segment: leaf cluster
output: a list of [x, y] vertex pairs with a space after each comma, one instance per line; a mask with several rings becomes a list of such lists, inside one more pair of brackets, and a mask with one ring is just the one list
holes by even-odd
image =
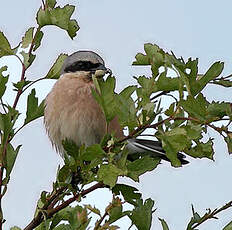
[[[118, 93], [115, 92], [116, 84], [116, 78], [110, 75], [105, 78], [100, 78], [94, 75], [93, 80], [95, 87], [91, 92], [102, 109], [108, 127], [113, 119], [117, 118], [122, 129], [126, 130], [125, 138], [119, 139], [115, 138], [115, 134], [107, 132], [100, 143], [90, 146], [76, 146], [71, 140], [64, 140], [63, 145], [66, 152], [64, 156], [64, 165], [57, 170], [57, 177], [51, 192], [42, 192], [33, 219], [26, 228], [27, 230], [36, 228], [37, 230], [44, 229], [52, 230], [67, 229], [89, 229], [92, 223], [93, 215], [98, 216], [93, 229], [110, 230], [118, 229], [116, 221], [127, 216], [131, 221], [131, 225], [140, 230], [147, 230], [151, 229], [154, 202], [150, 199], [142, 200], [142, 194], [135, 188], [125, 184], [118, 184], [118, 178], [123, 176], [138, 182], [140, 176], [157, 168], [161, 159], [153, 155], [149, 151], [131, 156], [126, 146], [129, 139], [148, 135], [153, 140], [160, 141], [168, 159], [173, 167], [182, 167], [179, 157], [180, 153], [186, 155], [189, 160], [195, 160], [192, 158], [207, 158], [213, 161], [214, 155], [213, 139], [208, 134], [210, 128], [223, 137], [228, 147], [228, 152], [232, 153], [232, 132], [231, 128], [232, 110], [232, 102], [222, 101], [215, 101], [209, 102], [204, 94], [204, 89], [210, 84], [215, 84], [222, 87], [232, 87], [231, 75], [225, 77], [221, 76], [224, 66], [223, 62], [214, 62], [204, 74], [198, 73], [198, 59], [193, 60], [189, 58], [186, 62], [183, 58], [178, 58], [172, 53], [167, 53], [156, 45], [148, 43], [144, 45], [145, 53], [137, 53], [133, 66], [150, 66], [151, 72], [150, 76], [134, 76], [135, 84], [127, 87]], [[14, 55], [22, 64], [21, 79], [13, 84], [16, 95], [13, 105], [9, 105], [5, 100], [4, 96], [10, 76], [3, 73], [7, 70], [6, 66], [0, 68], [0, 102], [2, 109], [0, 115], [0, 135], [1, 139], [0, 152], [0, 203], [6, 192], [12, 170], [21, 146], [13, 146], [12, 141], [17, 133], [32, 121], [43, 116], [44, 110], [44, 100], [40, 104], [36, 94], [36, 90], [32, 88], [27, 98], [26, 118], [20, 127], [16, 127], [16, 122], [21, 114], [17, 109], [18, 100], [23, 93], [38, 81], [42, 80], [59, 78], [61, 67], [67, 55], [63, 54], [59, 55], [47, 74], [34, 81], [29, 80], [26, 76], [27, 71], [33, 63], [36, 57], [36, 52], [42, 43], [44, 35], [43, 28], [49, 25], [57, 27], [67, 32], [68, 36], [72, 39], [76, 36], [79, 27], [75, 19], [71, 19], [75, 7], [68, 4], [62, 7], [57, 5], [56, 0], [45, 0], [37, 13], [36, 20], [37, 26], [29, 28], [18, 45], [13, 49], [3, 32], [0, 32], [0, 57]], [[91, 205], [80, 205], [70, 206], [75, 201], [80, 202], [89, 193], [101, 188], [108, 188], [113, 192], [112, 200], [102, 214], [98, 208]], [[214, 217], [218, 212], [229, 208], [232, 204], [228, 204], [219, 209], [213, 211], [209, 210], [205, 215], [201, 216], [193, 210], [193, 216], [186, 229], [193, 230], [206, 220]], [[169, 230], [168, 226], [164, 219], [159, 219], [164, 230]], [[0, 227], [4, 222], [3, 215], [0, 206]], [[166, 97], [171, 98], [172, 102], [166, 107], [165, 102]], [[125, 210], [125, 203], [132, 205], [132, 209]], [[223, 229], [230, 230], [231, 222]], [[11, 229], [19, 229], [17, 226]]]

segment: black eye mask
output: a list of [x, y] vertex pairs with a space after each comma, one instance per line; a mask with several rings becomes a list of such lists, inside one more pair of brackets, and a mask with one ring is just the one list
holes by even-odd
[[89, 61], [78, 61], [72, 64], [73, 65], [67, 66], [64, 70], [64, 72], [68, 73], [68, 72], [85, 71], [91, 71], [89, 72], [95, 71], [99, 69], [103, 69], [104, 70], [106, 69], [104, 65], [100, 63], [93, 63]]

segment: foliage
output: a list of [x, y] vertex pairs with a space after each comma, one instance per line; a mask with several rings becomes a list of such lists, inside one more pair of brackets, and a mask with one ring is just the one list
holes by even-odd
[[[154, 202], [150, 199], [143, 200], [142, 195], [137, 189], [129, 185], [116, 183], [120, 176], [128, 177], [137, 182], [140, 176], [149, 171], [156, 169], [160, 160], [148, 154], [138, 155], [131, 162], [125, 145], [127, 140], [138, 136], [150, 129], [154, 138], [160, 140], [172, 167], [180, 167], [181, 163], [178, 157], [179, 152], [185, 153], [192, 162], [195, 158], [207, 158], [213, 161], [214, 153], [213, 139], [207, 138], [209, 129], [219, 133], [224, 139], [228, 147], [228, 152], [232, 152], [232, 132], [230, 128], [232, 113], [232, 106], [230, 102], [218, 101], [209, 102], [204, 95], [204, 89], [210, 84], [214, 84], [224, 87], [232, 87], [231, 76], [225, 77], [221, 76], [224, 66], [223, 62], [216, 62], [203, 74], [198, 74], [198, 59], [194, 60], [190, 58], [186, 61], [181, 58], [177, 58], [173, 53], [167, 53], [155, 44], [144, 44], [145, 54], [140, 53], [136, 55], [133, 65], [141, 66], [146, 65], [151, 66], [151, 76], [135, 76], [136, 84], [123, 89], [119, 94], [115, 92], [116, 80], [114, 76], [109, 76], [105, 79], [93, 78], [96, 88], [92, 93], [104, 112], [107, 124], [117, 115], [121, 126], [127, 129], [129, 133], [125, 138], [118, 140], [110, 133], [106, 135], [100, 143], [90, 146], [77, 146], [68, 140], [64, 140], [63, 146], [66, 151], [65, 158], [65, 165], [57, 171], [57, 179], [53, 185], [53, 190], [49, 192], [42, 191], [34, 217], [25, 229], [47, 229], [51, 230], [68, 229], [90, 229], [92, 215], [98, 216], [94, 229], [107, 229], [111, 230], [118, 229], [116, 221], [126, 216], [131, 220], [131, 224], [140, 230], [146, 230], [151, 229], [152, 217], [154, 210]], [[17, 47], [12, 48], [4, 33], [0, 31], [0, 57], [12, 55], [19, 59], [22, 65], [21, 81], [13, 83], [14, 89], [17, 93], [13, 105], [9, 105], [2, 99], [10, 76], [4, 76], [5, 66], [0, 69], [0, 96], [2, 109], [0, 115], [0, 133], [1, 137], [0, 154], [0, 185], [1, 191], [0, 202], [7, 191], [7, 187], [14, 164], [21, 146], [13, 147], [12, 142], [16, 133], [29, 123], [43, 115], [44, 103], [39, 104], [35, 89], [31, 90], [27, 100], [26, 118], [22, 127], [16, 128], [15, 123], [21, 114], [17, 109], [17, 104], [20, 97], [25, 91], [38, 81], [48, 79], [58, 79], [61, 67], [67, 55], [61, 54], [45, 76], [33, 81], [26, 79], [25, 74], [36, 58], [36, 51], [41, 45], [44, 35], [42, 29], [48, 25], [56, 26], [66, 31], [72, 40], [75, 37], [79, 28], [76, 20], [70, 19], [76, 7], [69, 5], [62, 7], [56, 5], [56, 0], [46, 0], [38, 11], [36, 19], [37, 27], [32, 27], [28, 29]], [[80, 202], [89, 193], [105, 187], [109, 188], [113, 193], [112, 201], [102, 214], [99, 209], [90, 205], [81, 205], [69, 206], [75, 201]], [[201, 217], [192, 207], [193, 215], [187, 227], [188, 230], [193, 230], [208, 219], [213, 218], [221, 211], [231, 207], [231, 201], [222, 207], [213, 211], [209, 210]], [[170, 95], [174, 99], [166, 110], [162, 103], [162, 99]], [[164, 219], [159, 219], [164, 230], [169, 230], [168, 225]], [[4, 222], [3, 212], [0, 207], [0, 230]], [[133, 206], [132, 210], [125, 210], [126, 202]], [[169, 70], [173, 70], [176, 74], [170, 77]], [[231, 222], [224, 229], [231, 229]], [[12, 230], [21, 229], [12, 226]], [[22, 49], [20, 58], [18, 51]]]

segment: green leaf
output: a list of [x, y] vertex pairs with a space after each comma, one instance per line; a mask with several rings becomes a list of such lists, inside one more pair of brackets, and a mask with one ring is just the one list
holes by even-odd
[[60, 225], [54, 228], [54, 230], [73, 230], [73, 229], [70, 225], [64, 224], [60, 224]]
[[24, 81], [20, 81], [16, 83], [13, 83], [13, 86], [16, 88], [12, 90], [18, 91], [21, 90], [27, 85], [31, 83], [31, 81], [23, 80]]
[[0, 58], [4, 56], [13, 55], [14, 55], [14, 52], [11, 47], [9, 42], [3, 33], [4, 32], [0, 32]]
[[10, 230], [20, 230], [22, 229], [16, 226], [13, 227], [11, 227]]
[[60, 76], [61, 69], [65, 59], [67, 58], [67, 55], [65, 54], [60, 54], [53, 65], [50, 69], [46, 76], [45, 77], [45, 78], [50, 79], [58, 79]]
[[45, 204], [47, 201], [47, 196], [48, 192], [44, 191], [42, 191], [41, 194], [40, 199], [43, 204]]
[[27, 107], [26, 118], [24, 122], [24, 124], [26, 124], [42, 116], [43, 116], [44, 112], [44, 101], [41, 102], [39, 106], [38, 103], [38, 98], [34, 95], [36, 95], [36, 93], [35, 89], [32, 89], [31, 93], [28, 95], [27, 102]]
[[150, 199], [145, 200], [144, 205], [141, 199], [139, 203], [138, 201], [138, 206], [133, 210], [131, 215], [129, 215], [129, 219], [130, 218], [132, 222], [138, 229], [139, 230], [150, 230], [151, 226], [152, 218], [152, 209], [154, 205], [154, 201], [149, 198]]
[[190, 122], [188, 124], [184, 126], [184, 125], [180, 127], [183, 128], [184, 128], [186, 132], [188, 140], [190, 141], [195, 140], [200, 140], [198, 139], [202, 138], [202, 133], [203, 129], [202, 129], [201, 125], [197, 125]]
[[188, 138], [187, 130], [183, 127], [176, 127], [169, 131], [163, 133], [161, 132], [157, 133], [157, 137], [162, 140], [162, 145], [166, 153], [166, 156], [170, 159], [172, 166], [177, 167], [181, 166], [181, 163], [177, 156], [178, 152], [183, 151], [186, 147], [190, 147], [191, 145], [191, 139]]
[[26, 69], [29, 68], [35, 59], [36, 56], [32, 54], [26, 53], [25, 51], [21, 51], [20, 53], [23, 57], [23, 62], [25, 66]]
[[117, 95], [115, 95], [115, 112], [117, 115], [117, 117], [122, 128], [123, 127], [128, 127], [130, 132], [134, 130], [134, 128], [138, 126], [138, 122], [136, 114], [137, 110], [136, 111], [134, 100], [130, 97], [131, 96], [124, 91], [123, 92]]
[[132, 65], [150, 65], [150, 62], [148, 56], [145, 55], [141, 53], [138, 53], [135, 57], [136, 61], [133, 62]]
[[187, 154], [195, 158], [207, 158], [213, 160], [214, 151], [213, 148], [213, 143], [211, 139], [205, 143], [197, 141], [196, 142], [197, 145], [189, 149], [184, 151]]
[[116, 184], [113, 188], [112, 190], [114, 194], [119, 195], [120, 195], [120, 192], [124, 198], [125, 201], [133, 205], [136, 205], [137, 202], [135, 202], [141, 198], [141, 193], [138, 192], [138, 189], [128, 185], [122, 184]]
[[188, 223], [187, 230], [195, 230], [197, 229], [193, 229], [192, 226], [196, 223], [200, 223], [198, 222], [202, 219], [200, 215], [196, 212], [195, 211], [193, 205], [192, 206], [192, 210], [193, 216], [191, 218], [190, 222]]
[[130, 85], [132, 86], [129, 86], [122, 90], [120, 93], [121, 96], [126, 99], [129, 99], [136, 89], [138, 87], [136, 86]]
[[51, 7], [49, 8], [54, 8], [56, 4], [56, 0], [46, 0], [46, 6]]
[[169, 230], [169, 228], [165, 220], [160, 218], [159, 219], [161, 222], [163, 230]]
[[206, 121], [207, 112], [207, 108], [209, 104], [205, 97], [201, 94], [200, 94], [196, 97], [198, 98], [194, 98], [190, 96], [187, 97], [187, 100], [182, 100], [181, 99], [180, 104], [183, 108], [190, 116], [198, 119], [202, 121], [202, 122]]
[[79, 148], [75, 143], [74, 141], [68, 139], [64, 139], [66, 140], [63, 140], [62, 144], [64, 148], [68, 155], [74, 157], [72, 158], [77, 159], [79, 155]]
[[[127, 213], [126, 212], [122, 212], [122, 206], [118, 206], [111, 208], [109, 211], [109, 218], [108, 222], [111, 224], [116, 221], [127, 215]], [[118, 228], [113, 228], [116, 229], [120, 229]]]
[[156, 168], [160, 161], [159, 159], [154, 159], [147, 156], [146, 156], [131, 162], [129, 162], [127, 168], [128, 168], [128, 172], [127, 176], [134, 180], [138, 182], [139, 180], [139, 176], [143, 174], [148, 171], [151, 171]]
[[12, 170], [16, 159], [21, 146], [20, 144], [15, 150], [13, 147], [10, 143], [7, 144], [6, 161], [5, 165], [6, 169], [6, 176], [8, 179]]
[[228, 133], [226, 137], [224, 139], [226, 143], [228, 148], [228, 151], [231, 155], [232, 153], [232, 133], [230, 133], [232, 132]]
[[72, 179], [72, 172], [69, 166], [70, 165], [65, 164], [59, 171], [58, 174], [58, 178], [57, 178], [59, 182], [70, 183]]
[[63, 8], [59, 7], [53, 8], [54, 6], [54, 1], [48, 4], [51, 6], [45, 9], [40, 8], [37, 14], [37, 22], [38, 24], [41, 28], [47, 25], [53, 25], [57, 26], [62, 29], [66, 30], [69, 35], [72, 39], [76, 36], [76, 33], [79, 29], [79, 27], [76, 21], [77, 20], [72, 20], [70, 19], [74, 11], [75, 7], [71, 5], [65, 5]]
[[224, 230], [232, 230], [232, 221], [228, 223], [223, 229]]
[[150, 103], [150, 98], [151, 94], [157, 92], [157, 86], [153, 77], [152, 78], [148, 78], [144, 76], [141, 76], [137, 78], [135, 76], [135, 80], [136, 79], [138, 83], [141, 87], [137, 88], [136, 90], [137, 96], [142, 99], [139, 99], [139, 103], [142, 105], [144, 105], [148, 103]]
[[85, 205], [85, 209], [86, 208], [92, 212], [100, 216], [101, 216], [100, 210], [95, 207], [96, 206], [92, 207], [91, 205]]
[[164, 52], [160, 47], [155, 44], [154, 45], [149, 43], [148, 43], [144, 45], [144, 48], [146, 55], [144, 55], [140, 53], [136, 55], [136, 61], [132, 63], [134, 64], [132, 65], [151, 65], [151, 69], [154, 77], [158, 76], [159, 72], [159, 67], [162, 66], [166, 68], [166, 67], [173, 68], [173, 65], [175, 65], [179, 67], [181, 65], [183, 66], [184, 64], [182, 60], [181, 59], [177, 59], [173, 54], [171, 55], [167, 53]]
[[41, 45], [41, 41], [43, 37], [44, 33], [42, 32], [43, 31], [37, 30], [37, 32], [34, 37], [34, 46], [33, 51], [37, 50], [37, 48]]
[[102, 79], [98, 80], [98, 86], [95, 87], [99, 87], [100, 91], [98, 92], [94, 90], [92, 90], [92, 93], [95, 98], [101, 107], [105, 115], [107, 123], [108, 123], [114, 118], [116, 114], [115, 109], [116, 109], [115, 100], [115, 91], [114, 93], [115, 87], [115, 81], [116, 83], [115, 77], [108, 76], [106, 80]]
[[165, 115], [170, 116], [172, 116], [173, 115], [176, 103], [172, 103], [169, 107], [165, 112]]
[[60, 230], [64, 228], [58, 227], [60, 226], [64, 226], [63, 224], [59, 225], [58, 224], [62, 221], [67, 221], [69, 224], [64, 229], [68, 226], [70, 227], [66, 229], [68, 229], [72, 230], [75, 229], [82, 230], [86, 230], [88, 225], [90, 221], [90, 218], [88, 218], [88, 214], [87, 211], [80, 206], [72, 207], [68, 206], [57, 213], [53, 216], [52, 222], [49, 229], [58, 229]]
[[[54, 215], [50, 228], [51, 229], [52, 229], [56, 226], [62, 221], [70, 221], [70, 220], [72, 221], [73, 212], [73, 208], [69, 206], [65, 208], [60, 211]], [[76, 208], [75, 206], [76, 212], [77, 215], [77, 212], [81, 212], [82, 211], [82, 207], [78, 206]]]
[[4, 94], [6, 89], [6, 85], [8, 81], [9, 77], [9, 75], [8, 75], [4, 77], [2, 73], [7, 70], [7, 66], [4, 66], [0, 68], [0, 97], [1, 99]]
[[35, 228], [35, 230], [49, 230], [49, 227], [51, 220], [47, 219], [43, 221], [40, 225]]
[[111, 164], [107, 164], [101, 165], [99, 170], [98, 171], [98, 180], [103, 182], [104, 184], [108, 185], [112, 188], [116, 184], [118, 177], [124, 175], [124, 171], [118, 168], [114, 165], [110, 163]]
[[231, 104], [230, 103], [222, 102], [213, 102], [211, 103], [210, 103], [207, 109], [207, 120], [214, 120], [221, 119], [225, 116], [232, 114]]
[[34, 27], [32, 27], [28, 29], [25, 34], [23, 38], [22, 39], [22, 48], [26, 48], [31, 44], [33, 39], [33, 35]]
[[17, 119], [19, 115], [19, 112], [11, 107], [7, 105], [8, 113], [4, 114], [0, 113], [0, 131], [1, 129], [3, 133], [2, 134], [1, 142], [2, 148], [6, 143], [7, 141], [9, 136], [13, 136], [14, 132], [13, 125], [14, 127], [15, 122]]
[[93, 145], [92, 145], [86, 148], [86, 150], [82, 156], [82, 159], [87, 161], [91, 161], [97, 158], [101, 158], [106, 155], [106, 154], [99, 144], [95, 144]]
[[167, 77], [167, 72], [162, 72], [159, 76], [159, 77], [156, 83], [157, 87], [157, 91], [166, 91], [168, 92], [178, 90], [180, 86], [180, 78], [174, 77], [176, 78]]
[[220, 62], [215, 62], [208, 70], [197, 82], [198, 86], [195, 90], [193, 94], [193, 96], [202, 91], [203, 89], [207, 84], [209, 82], [212, 80], [213, 80], [217, 77], [222, 73], [224, 67], [224, 63]]

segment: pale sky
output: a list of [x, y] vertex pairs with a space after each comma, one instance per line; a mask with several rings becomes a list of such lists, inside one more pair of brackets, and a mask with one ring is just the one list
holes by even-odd
[[[36, 79], [45, 75], [59, 53], [64, 52], [69, 54], [80, 49], [93, 50], [102, 56], [106, 64], [117, 77], [117, 89], [120, 90], [130, 84], [135, 83], [132, 77], [145, 73], [150, 73], [147, 68], [130, 66], [137, 52], [143, 52], [143, 44], [147, 42], [155, 43], [168, 51], [172, 50], [177, 56], [199, 58], [200, 71], [204, 72], [212, 63], [219, 60], [225, 62], [224, 75], [232, 73], [232, 49], [231, 14], [232, 4], [231, 0], [197, 0], [193, 1], [179, 0], [166, 0], [162, 1], [150, 0], [141, 1], [137, 0], [100, 0], [96, 1], [86, 0], [74, 1], [58, 1], [73, 4], [77, 6], [74, 16], [78, 21], [81, 28], [74, 40], [70, 40], [64, 31], [50, 27], [43, 29], [45, 34], [42, 46], [38, 49], [37, 58], [27, 75], [28, 79]], [[140, 183], [134, 183], [123, 179], [123, 183], [129, 183], [138, 188], [142, 193], [144, 198], [152, 198], [155, 202], [156, 211], [154, 215], [152, 230], [162, 230], [161, 225], [158, 221], [158, 217], [165, 219], [171, 229], [185, 230], [191, 216], [191, 203], [201, 215], [208, 208], [213, 209], [221, 206], [232, 199], [230, 177], [232, 165], [232, 160], [228, 153], [225, 145], [221, 138], [210, 132], [210, 137], [216, 137], [215, 142], [216, 150], [215, 161], [192, 159], [189, 165], [177, 169], [173, 168], [166, 162], [152, 172], [148, 173], [140, 178]], [[25, 227], [32, 218], [36, 203], [42, 190], [51, 190], [51, 184], [55, 177], [57, 166], [63, 162], [52, 148], [43, 127], [43, 120], [39, 119], [29, 125], [16, 137], [15, 144], [23, 144], [11, 177], [11, 181], [8, 187], [8, 192], [3, 201], [6, 222], [5, 229], [14, 226]], [[6, 1], [0, 5], [0, 29], [8, 38], [13, 47], [17, 45], [27, 28], [35, 25], [34, 16], [40, 5], [40, 0], [26, 0], [22, 1]], [[200, 230], [221, 229], [231, 220], [232, 208], [218, 215], [219, 220], [211, 220], [201, 225]], [[231, 90], [218, 87], [211, 87], [203, 92], [209, 100], [220, 100], [231, 101], [232, 97]], [[85, 202], [93, 203], [99, 207], [104, 208], [111, 197], [109, 192], [105, 191], [99, 191], [88, 196]], [[9, 64], [10, 80], [16, 82], [20, 77], [20, 64], [12, 58], [1, 58], [0, 65]], [[40, 82], [36, 87], [40, 101], [44, 98], [51, 88], [55, 81], [49, 81]], [[8, 91], [5, 97], [9, 104], [13, 102], [13, 95]], [[129, 225], [127, 219], [120, 222], [121, 229], [127, 229]], [[20, 101], [18, 109], [22, 109], [25, 104], [26, 94]]]

